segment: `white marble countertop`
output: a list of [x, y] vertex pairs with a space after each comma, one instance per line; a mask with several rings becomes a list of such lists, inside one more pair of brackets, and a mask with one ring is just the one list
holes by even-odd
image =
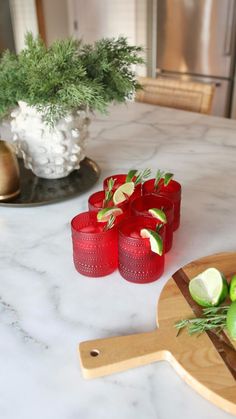
[[[166, 281], [179, 267], [196, 258], [217, 252], [235, 250], [236, 166], [236, 121], [139, 104], [113, 107], [108, 117], [99, 117], [91, 124], [87, 155], [98, 162], [103, 172], [99, 183], [87, 193], [66, 202], [34, 208], [0, 208], [0, 418], [5, 419], [167, 419], [184, 417], [194, 419], [225, 419], [231, 416], [209, 403], [183, 382], [167, 363], [161, 362], [107, 377], [88, 381], [84, 380], [81, 374], [77, 352], [78, 341], [151, 330], [155, 327], [156, 304], [161, 290]], [[129, 168], [140, 168], [165, 169], [175, 173], [175, 177], [183, 185], [182, 218], [181, 228], [175, 233], [173, 250], [167, 255], [165, 275], [158, 281], [147, 285], [134, 285], [123, 280], [117, 272], [103, 279], [90, 279], [79, 275], [73, 267], [70, 231], [70, 220], [76, 214], [87, 209], [87, 198], [92, 192], [101, 188], [103, 178], [112, 173], [126, 172]]]

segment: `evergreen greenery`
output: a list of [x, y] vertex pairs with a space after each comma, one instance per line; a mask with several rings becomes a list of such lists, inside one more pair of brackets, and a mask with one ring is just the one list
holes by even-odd
[[226, 323], [227, 313], [229, 309], [229, 306], [213, 307], [203, 309], [203, 316], [198, 318], [188, 319], [181, 320], [176, 323], [175, 326], [178, 330], [178, 335], [181, 329], [187, 327], [188, 333], [191, 335], [197, 333], [199, 334], [205, 331], [215, 330], [219, 333], [226, 327]]
[[17, 104], [19, 100], [25, 101], [28, 105], [33, 106], [40, 111], [48, 124], [54, 125], [57, 120], [68, 112], [77, 109], [87, 109], [105, 112], [109, 103], [113, 101], [123, 102], [135, 92], [140, 87], [132, 70], [132, 65], [144, 62], [140, 56], [142, 48], [128, 45], [126, 38], [122, 37], [109, 39], [103, 39], [91, 45], [83, 45], [81, 41], [70, 39], [56, 41], [48, 49], [40, 38], [34, 38], [29, 32], [26, 36], [26, 48], [16, 55], [6, 50], [0, 61], [0, 118], [6, 116]]

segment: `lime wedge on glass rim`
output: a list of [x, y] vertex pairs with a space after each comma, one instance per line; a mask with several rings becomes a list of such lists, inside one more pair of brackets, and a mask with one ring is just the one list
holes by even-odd
[[115, 207], [109, 207], [101, 210], [97, 213], [97, 221], [100, 222], [107, 222], [110, 218], [111, 214], [112, 215], [115, 217], [122, 214], [123, 213], [122, 209]]
[[135, 168], [134, 170], [130, 170], [127, 175], [126, 178], [125, 182], [127, 183], [132, 181], [133, 178], [137, 173], [138, 172]]
[[126, 200], [128, 196], [129, 197], [130, 197], [134, 191], [135, 186], [134, 182], [127, 182], [118, 187], [116, 191], [114, 192], [113, 199], [114, 204], [116, 205]]
[[169, 173], [165, 173], [164, 178], [164, 186], [167, 186], [172, 179], [174, 175], [175, 174]]
[[166, 224], [167, 222], [166, 216], [163, 210], [155, 208], [151, 208], [153, 209], [149, 209], [148, 211], [153, 217], [158, 219], [159, 220], [163, 223]]
[[234, 302], [236, 301], [236, 275], [234, 275], [231, 280], [229, 287], [229, 293], [231, 301]]
[[217, 306], [225, 299], [228, 293], [228, 285], [226, 280], [224, 276], [220, 271], [213, 267], [207, 269], [192, 279], [189, 284], [189, 291], [194, 301], [195, 301], [200, 305], [204, 307], [208, 307]]
[[151, 250], [161, 256], [163, 252], [163, 243], [162, 239], [158, 233], [152, 230], [148, 229], [142, 229], [140, 232], [141, 237], [144, 238], [148, 238], [150, 241]]

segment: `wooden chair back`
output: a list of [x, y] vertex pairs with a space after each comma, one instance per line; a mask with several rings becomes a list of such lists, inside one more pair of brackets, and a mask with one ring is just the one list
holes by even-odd
[[161, 77], [155, 79], [146, 77], [140, 77], [139, 81], [143, 89], [136, 92], [136, 101], [141, 102], [174, 108], [207, 114], [210, 115], [215, 86], [207, 83], [179, 80]]

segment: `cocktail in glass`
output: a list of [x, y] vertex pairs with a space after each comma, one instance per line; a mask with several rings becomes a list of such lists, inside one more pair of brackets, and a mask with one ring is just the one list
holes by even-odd
[[[131, 216], [122, 221], [119, 225], [119, 241], [118, 245], [119, 251], [119, 261], [118, 263], [119, 271], [123, 278], [134, 283], [147, 283], [155, 281], [163, 274], [164, 268], [164, 258], [165, 260], [164, 251], [161, 256], [151, 250], [149, 238], [142, 238], [139, 232], [143, 229], [148, 229], [155, 230], [157, 223], [155, 219], [149, 217], [137, 216]], [[160, 236], [164, 239], [165, 231], [165, 225], [159, 232]]]
[[117, 215], [116, 223], [120, 222], [124, 218], [129, 215], [129, 203], [127, 199], [119, 204], [115, 205], [111, 199], [107, 204], [104, 204], [105, 196], [105, 191], [99, 191], [94, 193], [89, 197], [88, 201], [88, 205], [89, 211], [92, 211], [97, 213], [102, 209], [106, 207], [112, 207], [116, 206], [116, 207], [121, 209], [122, 210], [122, 214], [118, 216]]
[[80, 274], [90, 277], [98, 277], [105, 276], [113, 272], [118, 267], [118, 231], [116, 226], [104, 232], [104, 227], [107, 223], [99, 223], [97, 220], [97, 216], [96, 212], [84, 212], [74, 217], [71, 222], [73, 250], [73, 258], [75, 267]]
[[126, 180], [127, 174], [114, 174], [116, 175], [112, 175], [104, 179], [103, 184], [103, 189], [106, 190], [108, 189], [108, 183], [111, 178], [115, 181], [114, 182], [113, 190], [115, 190], [120, 186], [126, 182]]
[[[127, 174], [115, 174], [113, 175], [108, 177], [104, 179], [103, 184], [103, 189], [106, 190], [108, 189], [108, 183], [111, 178], [115, 181], [114, 182], [113, 191], [117, 190], [118, 188], [119, 187], [125, 183], [126, 181]], [[137, 198], [137, 197], [141, 196], [141, 190], [142, 186], [141, 183], [137, 185], [136, 185], [133, 193], [129, 198], [129, 202], [132, 202], [132, 200]], [[135, 176], [134, 179], [135, 181]]]
[[180, 183], [174, 180], [171, 180], [167, 186], [164, 186], [164, 183], [162, 178], [159, 183], [157, 188], [154, 187], [155, 183], [155, 179], [151, 179], [146, 181], [143, 185], [143, 195], [152, 194], [164, 196], [168, 198], [174, 205], [174, 216], [173, 231], [174, 231], [179, 228], [180, 222], [180, 216], [181, 196], [181, 187]]
[[[153, 217], [147, 210], [154, 208], [163, 210], [165, 214], [167, 219], [166, 228], [165, 240], [164, 244], [165, 254], [171, 249], [173, 240], [173, 230], [174, 210], [174, 206], [172, 202], [164, 196], [160, 196], [152, 194], [149, 195], [146, 195], [136, 199], [131, 203], [131, 215], [142, 216], [146, 216]], [[159, 223], [162, 221], [155, 220]]]

